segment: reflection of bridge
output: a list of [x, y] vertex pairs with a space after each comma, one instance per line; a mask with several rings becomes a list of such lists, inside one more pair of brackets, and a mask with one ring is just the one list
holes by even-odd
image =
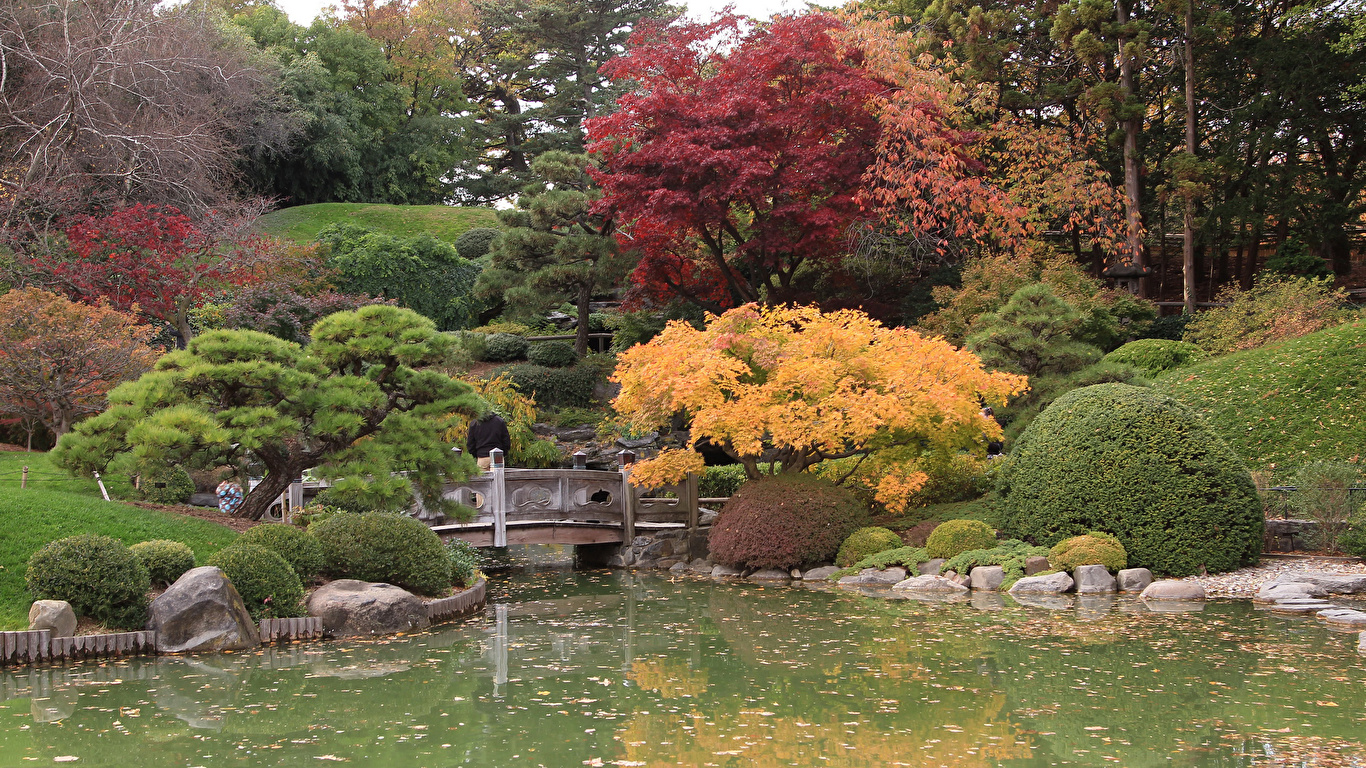
[[625, 462], [620, 472], [579, 469], [508, 469], [498, 466], [464, 483], [448, 485], [443, 496], [477, 510], [476, 518], [466, 523], [452, 523], [436, 511], [419, 508], [415, 514], [442, 536], [462, 539], [478, 546], [506, 546], [512, 544], [600, 544], [630, 542], [640, 533], [669, 529], [685, 529], [691, 534], [697, 529], [699, 513], [697, 476], [690, 476], [683, 484], [645, 491], [629, 484], [630, 464]]

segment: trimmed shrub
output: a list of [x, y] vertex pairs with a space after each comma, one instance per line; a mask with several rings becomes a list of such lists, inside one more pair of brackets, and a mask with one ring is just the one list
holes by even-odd
[[324, 565], [323, 551], [317, 540], [295, 526], [281, 523], [271, 523], [254, 526], [243, 533], [236, 542], [257, 545], [279, 554], [290, 566], [302, 582], [309, 582], [321, 571]]
[[869, 511], [852, 493], [825, 480], [805, 474], [766, 477], [746, 483], [734, 494], [718, 516], [709, 537], [710, 552], [714, 560], [731, 565], [754, 568], [782, 568], [805, 567], [833, 559], [848, 535], [869, 523]]
[[151, 584], [155, 586], [169, 586], [187, 571], [195, 567], [195, 555], [191, 548], [180, 542], [169, 540], [152, 540], [133, 545], [130, 549], [147, 570]]
[[376, 511], [373, 505], [363, 499], [353, 491], [349, 493], [334, 487], [328, 487], [319, 492], [307, 506], [306, 510], [316, 507], [320, 507], [325, 510], [353, 512], [358, 514]]
[[1028, 558], [1037, 556], [1048, 557], [1049, 549], [1033, 546], [1015, 539], [1008, 539], [1000, 542], [993, 548], [970, 550], [959, 554], [947, 560], [940, 569], [941, 573], [952, 570], [961, 575], [969, 575], [972, 569], [981, 566], [1002, 566], [1005, 578], [1001, 589], [1007, 589], [1025, 575], [1025, 563]]
[[253, 619], [297, 617], [305, 615], [303, 604], [304, 592], [300, 579], [285, 559], [276, 552], [255, 544], [244, 543], [240, 540], [210, 557], [208, 564], [220, 568], [238, 591]]
[[325, 562], [324, 574], [333, 578], [351, 578], [371, 582], [384, 582], [424, 595], [433, 596], [445, 593], [451, 586], [450, 562], [440, 538], [422, 522], [404, 515], [381, 513], [360, 514], [343, 512], [311, 525], [308, 532], [321, 544]]
[[515, 389], [527, 396], [534, 397], [537, 406], [574, 407], [589, 407], [595, 403], [594, 388], [599, 379], [596, 370], [581, 364], [568, 368], [552, 368], [528, 363], [508, 366], [495, 370], [491, 376], [506, 375]]
[[1188, 342], [1149, 338], [1130, 342], [1109, 353], [1103, 358], [1101, 362], [1123, 364], [1132, 366], [1151, 376], [1192, 365], [1208, 357], [1207, 353], [1199, 347]]
[[139, 483], [139, 494], [143, 501], [160, 504], [186, 504], [196, 489], [194, 482], [187, 470], [178, 465], [171, 465], [166, 467], [142, 473]]
[[1050, 566], [1058, 570], [1069, 572], [1082, 565], [1103, 565], [1111, 571], [1118, 571], [1127, 567], [1127, 554], [1121, 542], [1114, 536], [1107, 533], [1093, 531], [1083, 535], [1069, 538], [1055, 544], [1047, 553]]
[[931, 559], [938, 558], [952, 558], [966, 551], [993, 548], [996, 544], [995, 531], [986, 523], [975, 520], [949, 520], [936, 527], [926, 540], [926, 549]]
[[865, 558], [881, 552], [902, 547], [903, 543], [900, 536], [886, 528], [873, 526], [858, 529], [845, 539], [836, 556], [835, 564], [843, 568], [848, 567]]
[[456, 586], [467, 587], [474, 585], [482, 558], [479, 549], [473, 545], [465, 541], [453, 538], [446, 546], [446, 553], [450, 563], [452, 584]]
[[66, 600], [78, 615], [90, 617], [111, 628], [132, 630], [141, 629], [146, 622], [150, 581], [147, 569], [129, 547], [108, 536], [85, 534], [53, 541], [34, 553], [29, 559], [26, 577], [28, 589], [35, 599]]
[[485, 338], [483, 359], [492, 362], [505, 362], [525, 359], [530, 347], [529, 343], [524, 337], [506, 333], [492, 333]]
[[500, 236], [501, 230], [494, 228], [477, 227], [466, 231], [456, 238], [453, 245], [460, 257], [472, 261], [481, 258], [489, 253], [495, 240]]
[[573, 345], [563, 341], [556, 341], [552, 340], [531, 344], [526, 357], [530, 363], [552, 368], [561, 368], [573, 366], [580, 358]]
[[1146, 325], [1139, 337], [1144, 338], [1165, 339], [1176, 341], [1183, 340], [1185, 329], [1195, 315], [1185, 313], [1158, 317]]
[[1001, 515], [1005, 534], [1045, 546], [1101, 528], [1112, 532], [1124, 546], [1130, 564], [1164, 575], [1181, 576], [1197, 573], [1202, 566], [1212, 572], [1226, 571], [1257, 561], [1262, 545], [1263, 514], [1251, 477], [1236, 455], [1193, 413], [1174, 400], [1148, 389], [1118, 384], [1105, 384], [1072, 391], [1056, 401], [1026, 429], [1001, 474]]

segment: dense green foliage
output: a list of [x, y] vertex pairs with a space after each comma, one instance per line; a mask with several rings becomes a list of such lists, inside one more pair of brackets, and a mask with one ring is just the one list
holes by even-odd
[[935, 528], [926, 540], [926, 549], [931, 558], [950, 558], [970, 550], [988, 549], [994, 546], [996, 541], [995, 531], [986, 523], [976, 520], [960, 520], [947, 520]]
[[1198, 572], [1202, 567], [1212, 572], [1227, 571], [1256, 561], [1262, 548], [1263, 512], [1248, 472], [1235, 453], [1195, 415], [1176, 401], [1151, 390], [1119, 384], [1104, 384], [1073, 391], [1055, 401], [1023, 434], [1001, 476], [1003, 533], [1045, 546], [1101, 528], [1117, 535], [1134, 567], [1146, 567], [1158, 574], [1180, 576]]
[[255, 526], [245, 531], [237, 541], [241, 544], [250, 544], [266, 548], [281, 556], [290, 566], [302, 582], [307, 583], [323, 570], [324, 558], [322, 548], [316, 539], [295, 526], [281, 523], [269, 523]]
[[743, 485], [723, 508], [710, 533], [709, 541], [711, 557], [718, 562], [753, 568], [782, 568], [803, 567], [832, 560], [849, 534], [868, 523], [868, 511], [851, 492], [808, 474], [784, 474], [751, 481]]
[[462, 257], [471, 260], [477, 257], [467, 255], [460, 245], [460, 240], [468, 235], [476, 238], [483, 237], [475, 233], [492, 233], [495, 237], [499, 230], [490, 228], [496, 221], [496, 213], [491, 209], [440, 205], [399, 205], [360, 203], [320, 203], [292, 206], [269, 213], [257, 218], [257, 227], [265, 233], [301, 244], [314, 242], [322, 231], [332, 225], [346, 223], [359, 225], [383, 234], [404, 238], [428, 234], [442, 241], [454, 244]]
[[81, 534], [53, 541], [37, 551], [29, 558], [26, 579], [28, 589], [34, 599], [66, 600], [78, 616], [89, 616], [111, 628], [129, 630], [140, 629], [146, 620], [150, 582], [147, 570], [130, 548], [111, 537], [93, 534]]
[[738, 463], [726, 465], [708, 466], [699, 478], [699, 496], [703, 498], [727, 498], [731, 496], [746, 482], [747, 478], [744, 466]]
[[1314, 459], [1343, 460], [1366, 455], [1366, 385], [1366, 321], [1359, 320], [1295, 339], [1210, 360], [1167, 374], [1156, 381], [1155, 389], [1171, 395], [1201, 415], [1214, 430], [1237, 451], [1252, 469], [1283, 471]]
[[1107, 354], [1101, 362], [1128, 365], [1139, 369], [1149, 376], [1155, 376], [1164, 372], [1192, 365], [1205, 359], [1209, 355], [1195, 345], [1187, 342], [1149, 338], [1130, 342]]
[[527, 363], [508, 366], [494, 370], [493, 375], [506, 375], [516, 389], [523, 394], [534, 397], [538, 406], [579, 407], [588, 407], [595, 404], [594, 389], [602, 379], [598, 368], [581, 362], [571, 367], [563, 368], [553, 368]]
[[462, 587], [469, 587], [475, 583], [482, 557], [478, 548], [468, 542], [458, 539], [453, 539], [446, 544], [446, 551], [450, 564], [452, 585]]
[[185, 469], [178, 464], [169, 466], [153, 467], [142, 474], [138, 488], [140, 498], [145, 501], [161, 504], [185, 504], [195, 491], [195, 485], [193, 480]]
[[193, 551], [183, 543], [167, 540], [154, 540], [136, 543], [130, 548], [147, 570], [152, 586], [168, 587], [187, 571], [195, 567], [195, 556]]
[[424, 233], [409, 237], [399, 237], [375, 231], [356, 224], [343, 223], [329, 226], [318, 234], [317, 241], [328, 248], [327, 266], [337, 272], [337, 289], [347, 294], [362, 294], [390, 299], [429, 318], [443, 331], [465, 328], [476, 324], [479, 305], [472, 292], [480, 271], [477, 265], [460, 257], [454, 246]]
[[1037, 547], [1015, 539], [1008, 539], [999, 542], [993, 547], [966, 551], [948, 559], [940, 568], [941, 572], [953, 571], [961, 575], [970, 575], [972, 569], [981, 566], [1002, 566], [1005, 578], [1001, 589], [1008, 589], [1016, 581], [1025, 576], [1026, 560], [1032, 557], [1048, 557], [1048, 548]]
[[1064, 571], [1071, 571], [1081, 565], [1103, 565], [1111, 571], [1118, 571], [1127, 567], [1127, 554], [1122, 543], [1115, 536], [1101, 532], [1093, 531], [1086, 534], [1062, 540], [1049, 549], [1047, 556], [1052, 567]]
[[869, 556], [891, 549], [903, 547], [903, 542], [898, 534], [885, 528], [871, 526], [857, 529], [842, 543], [835, 559], [835, 564], [843, 568], [849, 567]]
[[895, 566], [905, 567], [911, 575], [915, 575], [919, 565], [931, 559], [924, 548], [909, 546], [904, 546], [887, 550], [866, 557], [850, 566], [831, 574], [830, 579], [837, 580], [845, 576], [857, 574], [861, 570], [867, 568], [883, 569]]
[[220, 568], [238, 591], [248, 611], [254, 619], [296, 617], [306, 615], [303, 604], [304, 590], [299, 577], [284, 558], [274, 551], [258, 545], [239, 541], [211, 556], [207, 564]]
[[1035, 418], [1055, 400], [1068, 392], [1084, 387], [1107, 383], [1121, 383], [1136, 386], [1147, 386], [1148, 382], [1141, 370], [1128, 364], [1106, 360], [1066, 374], [1041, 375], [1030, 379], [1030, 390], [997, 412], [996, 417], [1004, 426], [1007, 451]]
[[387, 583], [424, 595], [437, 596], [448, 591], [452, 583], [450, 559], [440, 539], [427, 525], [411, 517], [386, 513], [359, 514], [343, 512], [311, 525], [308, 531], [321, 545], [325, 561], [324, 574], [332, 578], [347, 578]]
[[527, 360], [531, 363], [547, 367], [561, 368], [572, 366], [579, 360], [579, 356], [572, 345], [565, 342], [552, 340], [532, 344], [527, 353]]
[[531, 345], [523, 336], [506, 333], [495, 333], [484, 336], [482, 359], [491, 362], [505, 362], [526, 359]]
[[461, 257], [471, 261], [481, 259], [488, 255], [498, 237], [502, 234], [502, 230], [491, 227], [477, 227], [469, 230], [460, 235], [454, 242], [457, 250]]
[[1014, 293], [1006, 304], [995, 312], [983, 315], [974, 323], [966, 340], [966, 347], [979, 355], [986, 366], [1033, 376], [1045, 373], [1068, 373], [1098, 360], [1102, 354], [1097, 347], [1077, 340], [1074, 335], [1083, 320], [1080, 313], [1068, 303], [1057, 297], [1047, 285], [1039, 283], [1025, 286]]

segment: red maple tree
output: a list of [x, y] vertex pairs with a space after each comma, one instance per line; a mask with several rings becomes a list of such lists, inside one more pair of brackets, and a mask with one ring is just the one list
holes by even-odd
[[751, 301], [779, 302], [793, 296], [795, 276], [806, 266], [834, 263], [847, 249], [847, 227], [864, 214], [855, 196], [866, 168], [873, 162], [880, 130], [871, 102], [888, 86], [861, 68], [859, 50], [836, 41], [832, 34], [842, 23], [826, 13], [808, 13], [744, 31], [739, 18], [727, 15], [707, 24], [645, 25], [633, 35], [629, 52], [605, 65], [603, 72], [614, 80], [634, 82], [633, 90], [619, 100], [616, 113], [586, 121], [590, 150], [602, 157], [603, 169], [594, 176], [606, 193], [599, 205], [622, 222], [621, 244], [643, 254], [632, 278], [635, 300], [681, 297], [714, 310]]

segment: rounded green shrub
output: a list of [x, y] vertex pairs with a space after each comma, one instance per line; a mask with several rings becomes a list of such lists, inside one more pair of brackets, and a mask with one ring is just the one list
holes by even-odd
[[152, 585], [167, 586], [172, 584], [187, 571], [195, 567], [195, 556], [191, 548], [180, 542], [169, 540], [153, 540], [135, 544], [130, 548], [146, 569]]
[[301, 581], [285, 559], [275, 552], [257, 544], [243, 543], [239, 541], [211, 556], [207, 564], [220, 568], [238, 591], [253, 619], [296, 617], [305, 615], [303, 604], [304, 591]]
[[904, 543], [898, 534], [886, 528], [873, 526], [857, 529], [841, 544], [834, 563], [841, 568], [847, 568], [869, 556], [885, 551], [902, 547]]
[[139, 494], [143, 501], [160, 504], [186, 504], [195, 490], [195, 484], [188, 471], [178, 465], [170, 465], [163, 468], [142, 473], [139, 482]]
[[67, 600], [78, 615], [91, 617], [112, 629], [141, 629], [146, 622], [150, 581], [147, 569], [129, 547], [110, 537], [85, 533], [51, 542], [30, 556], [26, 576], [28, 589], [35, 599]]
[[341, 491], [335, 487], [328, 487], [319, 492], [305, 508], [306, 511], [318, 506], [322, 512], [331, 511], [344, 511], [358, 513], [362, 513], [374, 511], [372, 506], [360, 499], [353, 493], [349, 494]]
[[590, 407], [597, 401], [594, 395], [595, 386], [600, 380], [597, 369], [589, 365], [581, 364], [566, 368], [554, 368], [528, 363], [523, 363], [498, 368], [492, 375], [505, 375], [516, 390], [525, 395], [534, 397], [538, 406], [569, 407]]
[[551, 341], [539, 342], [531, 345], [527, 354], [528, 361], [534, 364], [552, 368], [562, 368], [572, 366], [579, 360], [579, 356], [572, 345], [565, 341]]
[[524, 337], [507, 333], [495, 333], [487, 336], [484, 347], [484, 360], [492, 362], [505, 362], [525, 359], [529, 350], [529, 343]]
[[1263, 511], [1250, 475], [1237, 456], [1196, 415], [1175, 400], [1148, 389], [1118, 384], [1103, 384], [1073, 391], [1055, 401], [1024, 431], [1000, 477], [1002, 527], [1006, 534], [1046, 547], [1099, 528], [1112, 532], [1124, 546], [1130, 565], [1172, 576], [1231, 570], [1257, 561], [1262, 546]]
[[1083, 535], [1069, 538], [1059, 542], [1050, 549], [1047, 556], [1051, 567], [1063, 571], [1071, 571], [1081, 565], [1103, 565], [1112, 572], [1127, 568], [1127, 554], [1121, 542], [1115, 536], [1100, 532], [1090, 532]]
[[359, 514], [343, 512], [311, 525], [308, 531], [321, 545], [324, 556], [324, 574], [333, 578], [348, 578], [392, 584], [422, 595], [440, 595], [447, 591], [452, 583], [450, 561], [440, 539], [429, 527], [414, 518], [398, 514], [380, 513]]
[[1165, 339], [1148, 338], [1130, 342], [1109, 353], [1103, 358], [1102, 362], [1123, 364], [1132, 366], [1151, 376], [1192, 365], [1206, 359], [1208, 355], [1204, 350], [1192, 343]]
[[306, 582], [311, 581], [322, 569], [324, 565], [323, 551], [317, 540], [295, 526], [281, 523], [271, 523], [254, 526], [240, 536], [237, 542], [261, 546], [278, 554], [289, 564], [301, 581]]
[[450, 562], [452, 584], [457, 586], [468, 587], [474, 584], [482, 559], [479, 549], [468, 542], [458, 539], [452, 539], [446, 546], [446, 552]]
[[715, 561], [742, 567], [784, 569], [809, 566], [832, 560], [846, 537], [869, 522], [869, 510], [849, 491], [821, 478], [806, 474], [766, 476], [744, 484], [725, 505], [712, 528], [709, 538], [710, 554]]
[[472, 228], [459, 235], [454, 242], [454, 246], [460, 257], [472, 261], [481, 258], [489, 253], [494, 243], [501, 234], [501, 230], [494, 228]]
[[997, 545], [995, 531], [986, 523], [976, 520], [949, 520], [939, 525], [931, 532], [926, 541], [926, 550], [931, 558], [952, 558], [962, 553], [973, 550], [990, 549]]

